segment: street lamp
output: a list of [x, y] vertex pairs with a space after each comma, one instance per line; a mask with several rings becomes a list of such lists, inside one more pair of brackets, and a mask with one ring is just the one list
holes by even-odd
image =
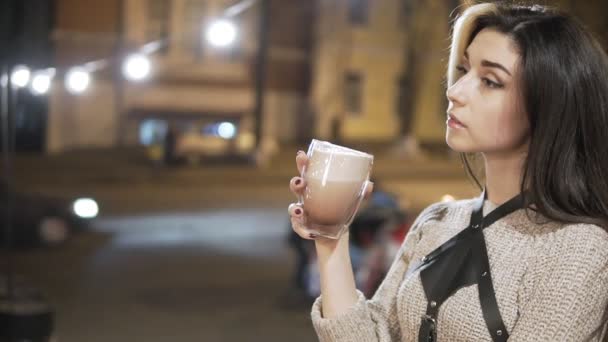
[[150, 75], [151, 69], [151, 63], [149, 59], [146, 55], [137, 53], [128, 56], [123, 65], [123, 73], [126, 78], [132, 81], [141, 81], [146, 79]]
[[94, 199], [88, 198], [80, 198], [75, 201], [72, 208], [75, 214], [82, 218], [95, 218], [99, 212], [99, 208], [97, 203]]
[[[237, 37], [237, 26], [229, 19], [237, 16], [254, 5], [259, 3], [259, 19], [258, 48], [257, 55], [255, 59], [255, 104], [253, 110], [255, 126], [254, 128], [256, 155], [256, 162], [264, 162], [268, 153], [263, 150], [268, 150], [267, 145], [272, 150], [272, 144], [261, 144], [262, 136], [262, 124], [264, 108], [264, 91], [266, 84], [266, 74], [269, 43], [269, 17], [270, 9], [268, 0], [242, 0], [223, 11], [223, 18], [212, 22], [207, 28], [205, 35], [206, 40], [212, 45], [221, 48], [233, 44]], [[229, 126], [225, 125], [226, 134]]]
[[48, 69], [44, 70], [38, 71], [33, 74], [31, 85], [30, 85], [32, 93], [36, 95], [42, 95], [46, 94], [49, 90], [51, 85], [51, 81], [54, 74], [53, 70]]
[[236, 132], [236, 128], [235, 125], [229, 122], [224, 122], [218, 125], [217, 131], [219, 136], [225, 139], [231, 139], [235, 136]]
[[205, 36], [208, 42], [214, 46], [220, 48], [229, 46], [235, 42], [237, 35], [237, 28], [235, 24], [231, 21], [226, 19], [219, 19], [214, 21], [207, 27], [206, 31]]
[[31, 74], [30, 69], [25, 66], [21, 65], [15, 67], [11, 75], [11, 82], [14, 86], [18, 88], [22, 88], [28, 85], [30, 78]]
[[88, 87], [90, 83], [91, 79], [90, 73], [85, 69], [81, 67], [75, 67], [68, 71], [66, 78], [66, 86], [69, 92], [73, 94], [78, 94], [84, 92]]

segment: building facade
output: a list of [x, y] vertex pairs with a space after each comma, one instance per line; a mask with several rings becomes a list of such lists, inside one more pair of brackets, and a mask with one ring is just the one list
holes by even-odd
[[[307, 142], [311, 137], [348, 142], [402, 142], [445, 147], [445, 76], [449, 46], [450, 21], [459, 5], [477, 1], [441, 0], [269, 0], [269, 47], [260, 144], [266, 151], [275, 151], [282, 142]], [[58, 69], [102, 58], [107, 58], [107, 67], [95, 73], [91, 90], [78, 96], [67, 93], [60, 83], [51, 92], [47, 134], [47, 150], [53, 152], [85, 147], [106, 147], [141, 144], [143, 130], [152, 122], [230, 121], [238, 123], [243, 145], [255, 144], [255, 69], [259, 39], [259, 1], [240, 1], [254, 5], [235, 18], [240, 30], [237, 42], [229, 49], [217, 49], [206, 44], [202, 37], [202, 28], [236, 2], [229, 0], [121, 0], [103, 1], [55, 0], [57, 15], [54, 37]], [[151, 55], [154, 68], [150, 79], [141, 83], [126, 82], [120, 75], [120, 61], [123, 55], [155, 41], [164, 41], [163, 47]], [[606, 41], [606, 21], [596, 9], [570, 0], [556, 0], [551, 3], [577, 15]]]
[[[59, 70], [90, 61], [103, 60], [104, 68], [94, 73], [91, 87], [86, 93], [76, 96], [65, 91], [57, 77], [50, 98], [50, 108], [47, 137], [47, 151], [54, 152], [86, 147], [108, 147], [140, 144], [155, 122], [183, 125], [199, 121], [226, 121], [235, 123], [240, 131], [238, 143], [246, 147], [255, 144], [254, 120], [256, 63], [259, 41], [259, 7], [256, 3], [232, 18], [239, 30], [236, 42], [228, 48], [211, 47], [204, 39], [204, 27], [219, 17], [235, 2], [226, 0], [124, 0], [101, 2], [85, 2], [74, 0], [57, 0], [56, 41], [56, 62]], [[270, 0], [269, 5], [269, 47], [265, 73], [264, 104], [261, 126], [262, 144], [266, 149], [275, 150], [280, 142], [306, 138], [312, 133], [306, 129], [309, 86], [311, 39], [310, 23], [314, 14], [314, 1]], [[151, 42], [161, 42], [160, 48], [149, 55], [153, 67], [151, 75], [145, 82], [131, 82], [124, 80], [120, 72], [121, 62], [127, 54], [152, 45]]]
[[[351, 141], [394, 141], [406, 134], [411, 134], [422, 140], [432, 143], [443, 141], [444, 137], [443, 129], [445, 120], [442, 84], [449, 28], [448, 18], [453, 1], [435, 0], [424, 1], [384, 0], [320, 0], [318, 5], [319, 11], [319, 20], [315, 34], [315, 59], [313, 72], [312, 105], [317, 116], [316, 134], [324, 138]], [[405, 98], [409, 92], [414, 92], [416, 96]]]

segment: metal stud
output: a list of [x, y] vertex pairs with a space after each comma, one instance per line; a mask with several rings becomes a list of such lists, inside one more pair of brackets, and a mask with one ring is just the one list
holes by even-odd
[[421, 259], [421, 260], [423, 263], [427, 261], [428, 257], [427, 259], [427, 256], [423, 256]]
[[435, 301], [431, 301], [430, 304], [431, 308], [435, 308], [437, 304]]
[[486, 275], [488, 274], [487, 271], [485, 271], [482, 273], [482, 277], [488, 276]]
[[478, 229], [480, 227], [479, 224], [475, 224], [471, 227], [473, 227], [473, 229]]
[[497, 330], [496, 334], [499, 336], [503, 335], [502, 334], [502, 330]]

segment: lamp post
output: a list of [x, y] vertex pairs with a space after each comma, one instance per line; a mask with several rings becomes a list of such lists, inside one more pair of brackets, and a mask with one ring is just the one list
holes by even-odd
[[256, 162], [265, 162], [268, 156], [262, 143], [263, 137], [263, 124], [264, 102], [267, 68], [267, 63], [269, 43], [268, 35], [269, 31], [269, 0], [244, 0], [228, 8], [224, 12], [223, 19], [216, 21], [207, 28], [206, 35], [207, 40], [213, 45], [217, 47], [224, 47], [230, 45], [234, 40], [238, 34], [235, 26], [228, 19], [236, 16], [258, 3], [259, 16], [258, 39], [258, 46], [257, 53], [254, 64], [254, 106], [253, 110], [255, 145], [255, 154]]
[[269, 42], [268, 38], [269, 26], [269, 5], [268, 0], [260, 0], [259, 12], [259, 18], [258, 51], [255, 68], [255, 96], [254, 119], [254, 123], [255, 145], [258, 158], [264, 161], [266, 157], [264, 151], [262, 151], [261, 146], [263, 124], [264, 100], [266, 80], [267, 62]]
[[[3, 179], [6, 192], [5, 202], [1, 214], [3, 227], [2, 232], [4, 240], [3, 246], [5, 253], [0, 285], [3, 294], [0, 298], [0, 327], [0, 340], [17, 340], [44, 341], [48, 340], [52, 333], [53, 323], [53, 314], [49, 305], [41, 297], [33, 296], [33, 291], [19, 291], [20, 284], [15, 281], [14, 273], [13, 248], [13, 212], [15, 203], [12, 188], [14, 175], [13, 166], [13, 159], [15, 148], [15, 112], [18, 88], [27, 85], [29, 80], [28, 73], [25, 68], [15, 67], [17, 61], [24, 52], [23, 37], [27, 36], [27, 29], [21, 29], [19, 24], [24, 22], [27, 18], [21, 11], [25, 6], [24, 1], [5, 1], [0, 1], [0, 127], [1, 125]], [[48, 88], [43, 77], [37, 81], [41, 88]]]
[[121, 147], [124, 145], [124, 132], [125, 128], [124, 107], [125, 89], [124, 80], [121, 74], [121, 68], [115, 64], [120, 63], [125, 56], [124, 49], [124, 30], [125, 0], [116, 0], [118, 21], [116, 23], [116, 39], [114, 49], [115, 62], [112, 71], [112, 75], [114, 83], [114, 93], [113, 100], [114, 110], [116, 117], [116, 144]]

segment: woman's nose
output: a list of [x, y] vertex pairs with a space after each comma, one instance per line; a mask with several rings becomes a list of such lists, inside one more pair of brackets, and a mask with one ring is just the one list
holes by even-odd
[[449, 101], [456, 104], [462, 105], [464, 101], [464, 95], [462, 91], [461, 87], [459, 83], [461, 83], [460, 80], [448, 87], [446, 91], [446, 96]]

